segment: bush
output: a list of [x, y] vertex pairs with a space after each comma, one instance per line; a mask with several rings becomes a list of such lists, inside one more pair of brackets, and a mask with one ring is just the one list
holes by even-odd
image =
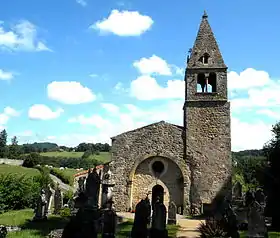
[[201, 223], [198, 229], [200, 233], [200, 237], [203, 238], [219, 238], [228, 237], [227, 234], [228, 233], [224, 231], [224, 227], [222, 221], [218, 221], [213, 218], [208, 218], [205, 223]]
[[64, 172], [58, 169], [50, 169], [50, 173], [54, 175], [60, 179], [61, 179], [62, 182], [68, 184], [72, 186], [74, 181], [74, 180], [73, 176], [65, 175], [67, 174], [63, 173]]
[[9, 174], [5, 175], [0, 175], [0, 208], [1, 212], [9, 210], [17, 210], [27, 208], [34, 208], [38, 196], [40, 192], [40, 183], [39, 183], [41, 175], [33, 177], [20, 176], [13, 174]]
[[71, 212], [70, 208], [63, 208], [59, 211], [59, 215], [62, 217], [70, 217], [71, 216]]
[[73, 199], [73, 194], [74, 196], [73, 191], [69, 190], [63, 194], [63, 203], [66, 204], [70, 201], [69, 200]]
[[39, 164], [41, 160], [40, 159], [40, 155], [37, 153], [31, 153], [29, 154], [24, 156], [21, 158], [25, 161], [23, 161], [23, 165], [21, 165], [28, 168], [32, 168]]

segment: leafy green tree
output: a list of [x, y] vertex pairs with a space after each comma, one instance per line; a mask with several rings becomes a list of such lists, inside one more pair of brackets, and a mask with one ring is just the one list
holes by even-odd
[[7, 133], [5, 129], [1, 131], [0, 134], [0, 158], [3, 158], [7, 156]]
[[11, 140], [11, 145], [9, 147], [9, 159], [18, 159], [18, 158], [20, 154], [20, 148], [18, 144], [18, 141], [16, 136], [14, 136]]
[[271, 140], [264, 146], [264, 150], [266, 155], [268, 159], [268, 164], [266, 172], [267, 177], [266, 184], [266, 188], [268, 196], [268, 210], [272, 218], [272, 228], [276, 231], [280, 231], [280, 207], [279, 203], [280, 199], [280, 147], [280, 121], [273, 126], [272, 130], [273, 136]]
[[40, 154], [32, 152], [33, 153], [27, 154], [29, 155], [24, 156], [24, 160], [23, 165], [25, 167], [32, 168], [38, 164], [40, 163], [41, 159]]

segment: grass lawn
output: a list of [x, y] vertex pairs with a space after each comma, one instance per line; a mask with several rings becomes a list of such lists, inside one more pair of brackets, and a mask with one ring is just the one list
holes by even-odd
[[0, 174], [7, 174], [14, 173], [20, 176], [22, 175], [31, 176], [39, 175], [40, 173], [37, 169], [27, 168], [21, 166], [11, 165], [1, 164], [0, 167]]
[[[56, 157], [60, 157], [77, 158], [81, 158], [84, 153], [85, 152], [69, 152], [63, 151], [65, 152], [44, 152], [39, 154], [43, 156]], [[89, 157], [92, 158], [93, 158], [101, 162], [105, 163], [111, 160], [111, 156], [110, 152], [100, 152], [100, 154], [98, 155], [93, 155]]]
[[[55, 216], [49, 216], [48, 221], [36, 222], [30, 222], [34, 215], [33, 210], [29, 209], [24, 210], [7, 212], [3, 214], [0, 214], [0, 225], [17, 226], [22, 227], [22, 230], [17, 232], [12, 232], [8, 233], [7, 238], [42, 238], [49, 234], [52, 230], [57, 229], [61, 229], [65, 226], [68, 221], [68, 219]], [[124, 238], [129, 236], [133, 224], [133, 220], [129, 220], [123, 223], [118, 226], [117, 233], [116, 237], [120, 238]], [[176, 233], [178, 229], [178, 226], [172, 225], [167, 225], [169, 237], [175, 237]]]
[[[268, 237], [271, 238], [279, 238], [280, 236], [280, 232], [269, 232]], [[245, 231], [241, 231], [240, 234], [240, 238], [246, 238], [247, 236], [247, 232]]]

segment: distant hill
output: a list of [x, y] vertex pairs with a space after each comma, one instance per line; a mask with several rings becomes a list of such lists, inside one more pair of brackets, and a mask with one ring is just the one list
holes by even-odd
[[22, 148], [24, 152], [25, 153], [36, 152], [40, 152], [53, 151], [58, 150], [58, 145], [56, 143], [44, 142], [38, 142], [40, 143], [34, 142], [36, 143], [28, 144], [24, 144], [23, 143]]
[[252, 150], [247, 150], [236, 152], [232, 152], [232, 154], [234, 158], [247, 157], [261, 157], [265, 156], [264, 153], [265, 152], [261, 149], [257, 150], [259, 149], [256, 149]]

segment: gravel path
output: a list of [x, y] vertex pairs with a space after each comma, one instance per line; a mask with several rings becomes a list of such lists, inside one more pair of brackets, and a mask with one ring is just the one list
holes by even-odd
[[72, 190], [74, 193], [74, 188], [69, 185], [68, 185], [64, 183], [58, 178], [55, 176], [51, 174], [50, 175], [50, 176], [54, 183], [58, 183], [60, 188], [65, 191]]

